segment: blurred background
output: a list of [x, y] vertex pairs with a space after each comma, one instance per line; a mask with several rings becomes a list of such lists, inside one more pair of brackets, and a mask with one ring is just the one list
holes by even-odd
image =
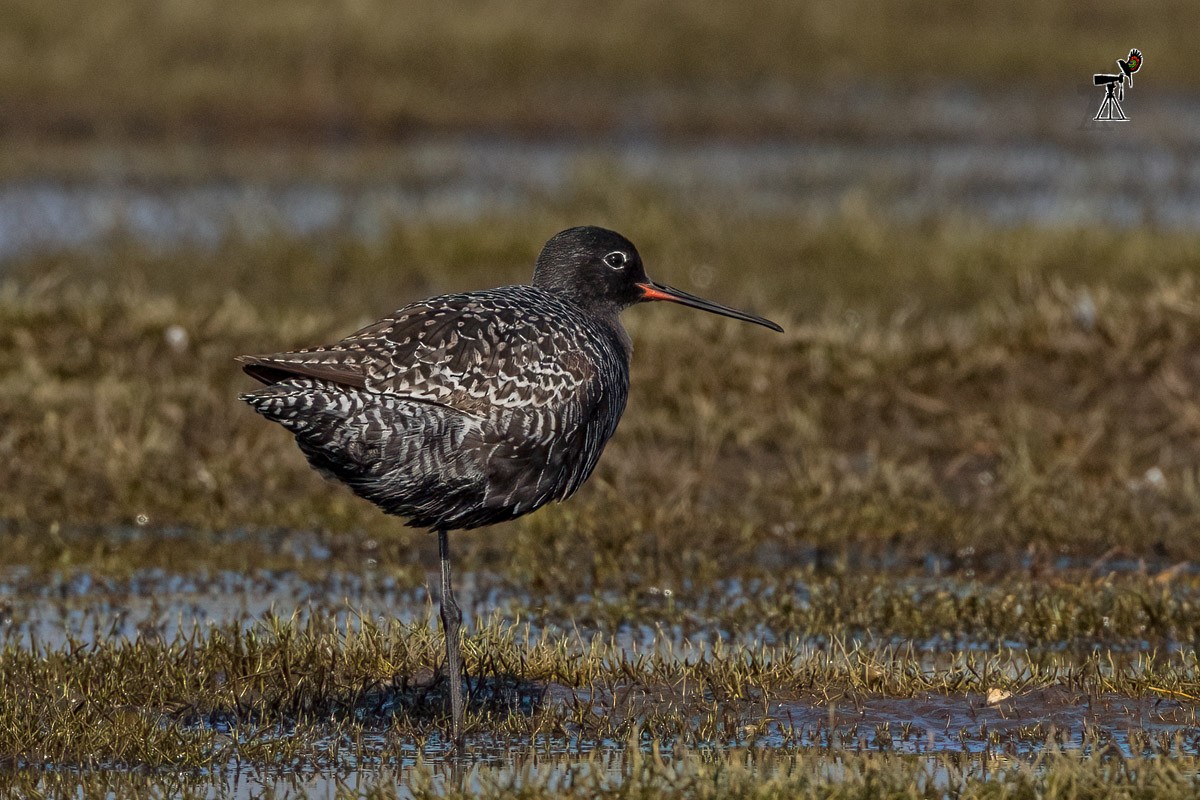
[[[233, 398], [246, 385], [230, 358], [332, 339], [421, 295], [526, 281], [539, 246], [558, 229], [583, 223], [615, 227], [640, 245], [652, 276], [782, 319], [790, 334], [770, 340], [656, 307], [627, 315], [639, 349], [630, 414], [614, 445], [634, 467], [603, 466], [580, 517], [620, 497], [628, 514], [667, 539], [692, 529], [691, 513], [715, 513], [714, 538], [741, 524], [775, 532], [789, 546], [912, 543], [949, 552], [974, 540], [1103, 551], [1118, 542], [1139, 552], [1177, 552], [1195, 501], [1189, 464], [1196, 454], [1188, 325], [1170, 327], [1176, 363], [1144, 348], [1200, 263], [1200, 62], [1186, 38], [1200, 5], [1179, 1], [1133, 12], [1125, 2], [962, 2], [935, 10], [907, 0], [835, 4], [756, 0], [725, 7], [674, 1], [473, 2], [142, 0], [0, 0], [0, 266], [4, 307], [0, 515], [14, 525], [270, 526], [384, 532], [396, 524], [312, 477], [283, 434], [261, 424]], [[1102, 519], [1154, 517], [1157, 532], [1084, 528], [1068, 514], [1031, 525], [1024, 515], [1030, 492], [1061, 496], [1063, 486], [1123, 509]], [[1124, 100], [1129, 123], [1094, 122], [1104, 94], [1091, 75], [1114, 71], [1133, 46], [1146, 58]], [[684, 570], [667, 548], [595, 522], [596, 546], [648, 558], [651, 572]], [[1112, 488], [1145, 483], [1161, 494], [1179, 490], [1165, 511]], [[1153, 403], [1138, 394], [1150, 366], [1120, 366], [1123, 359], [1154, 364], [1166, 383]], [[671, 524], [647, 511], [665, 494], [679, 509]], [[862, 521], [865, 496], [884, 505], [878, 521]], [[746, 560], [759, 563], [762, 543], [748, 535]], [[983, 520], [1008, 532], [998, 540], [980, 533]], [[536, 524], [512, 526], [541, 542]], [[638, 378], [687, 372], [675, 382]]]
[[[833, 4], [757, 0], [715, 7], [673, 0], [582, 2], [222, 0], [0, 0], [0, 278], [4, 304], [0, 514], [15, 530], [120, 524], [224, 531], [240, 525], [383, 533], [396, 525], [311, 476], [283, 433], [261, 424], [233, 398], [247, 384], [230, 359], [239, 352], [272, 351], [336, 337], [421, 295], [525, 281], [541, 243], [560, 228], [583, 223], [615, 227], [640, 245], [653, 276], [783, 320], [789, 335], [770, 339], [656, 307], [627, 315], [639, 349], [630, 414], [613, 446], [629, 457], [608, 460], [576, 512], [594, 527], [592, 546], [576, 549], [585, 565], [608, 547], [614, 565], [644, 559], [650, 574], [687, 572], [669, 541], [694, 531], [692, 514], [713, 514], [713, 541], [744, 526], [746, 563], [763, 563], [762, 533], [788, 548], [913, 545], [1103, 552], [1117, 544], [1139, 554], [1183, 552], [1196, 501], [1190, 282], [1200, 254], [1200, 63], [1187, 37], [1200, 6], [1182, 1], [1133, 10], [1124, 2], [962, 2], [936, 9], [905, 0]], [[1091, 75], [1112, 70], [1136, 46], [1146, 58], [1124, 100], [1128, 123], [1093, 121], [1104, 96]], [[1065, 491], [1097, 514], [1089, 524], [1051, 504], [1029, 513], [1031, 495], [1061, 498]], [[555, 524], [514, 524], [537, 551]], [[611, 525], [598, 519], [617, 497], [627, 518]], [[1147, 375], [1163, 385], [1146, 397]]]
[[[622, 746], [645, 731], [688, 744], [862, 751], [870, 721], [880, 748], [914, 752], [946, 753], [922, 786], [957, 781], [969, 750], [990, 765], [1078, 740], [1080, 751], [1173, 756], [1162, 768], [1185, 782], [1196, 776], [1200, 570], [1200, 52], [1195, 42], [1200, 3], [1042, 0], [700, 3], [693, 0], [0, 0], [0, 687], [0, 764], [48, 763], [69, 783], [77, 765], [144, 766], [155, 781], [187, 767], [229, 782], [257, 770], [397, 768], [436, 748], [445, 715], [428, 684], [440, 659], [426, 587], [437, 544], [312, 473], [289, 436], [236, 399], [252, 385], [233, 357], [329, 342], [421, 296], [527, 281], [542, 242], [568, 225], [603, 224], [633, 239], [653, 278], [780, 321], [782, 335], [657, 303], [624, 315], [635, 344], [631, 404], [594, 477], [570, 501], [493, 529], [455, 535], [455, 569], [468, 621], [467, 672], [505, 697], [516, 665], [531, 706], [485, 702], [474, 721], [501, 755], [517, 740], [572, 754]], [[1122, 100], [1128, 123], [1094, 122], [1105, 93], [1092, 82], [1138, 47], [1146, 60]], [[1033, 693], [1025, 711], [985, 709], [995, 690]], [[354, 640], [347, 632], [372, 623], [388, 634]], [[1159, 744], [1137, 745], [1135, 723]], [[821, 779], [853, 772], [840, 760]]]
[[[272, 0], [257, 3], [108, 0], [86, 4], [3, 0], [0, 17], [0, 258], [127, 237], [151, 246], [214, 245], [233, 237], [335, 233], [375, 244], [396, 225], [422, 220], [460, 222], [557, 205], [564, 194], [588, 193], [593, 222], [634, 185], [663, 193], [676, 204], [716, 212], [732, 227], [737, 216], [775, 215], [818, 225], [848, 210], [908, 223], [954, 216], [996, 224], [1194, 227], [1200, 216], [1200, 178], [1192, 159], [1200, 129], [1196, 56], [1185, 40], [1197, 5], [1173, 1], [1135, 10], [1125, 2], [963, 2], [933, 10], [919, 2], [821, 4], [758, 0], [715, 8], [668, 0], [547, 3]], [[1136, 45], [1148, 60], [1124, 104], [1134, 124], [1092, 124], [1104, 92], [1090, 81]], [[606, 220], [636, 235], [635, 218]]]

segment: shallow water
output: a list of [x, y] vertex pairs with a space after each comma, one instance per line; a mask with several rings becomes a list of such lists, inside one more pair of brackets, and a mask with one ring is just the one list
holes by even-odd
[[[96, 149], [95, 167], [67, 180], [36, 175], [0, 182], [0, 260], [39, 251], [87, 246], [121, 235], [155, 247], [212, 246], [231, 236], [346, 234], [369, 241], [380, 238], [398, 219], [473, 219], [482, 215], [512, 212], [605, 183], [652, 186], [685, 204], [713, 208], [728, 216], [772, 214], [814, 224], [847, 211], [913, 222], [949, 216], [982, 220], [993, 224], [1153, 226], [1191, 230], [1200, 228], [1199, 102], [1193, 98], [1146, 95], [1126, 126], [1091, 123], [1091, 94], [1025, 97], [944, 89], [905, 98], [862, 91], [853, 96], [814, 96], [816, 119], [811, 128], [768, 140], [671, 142], [642, 137], [610, 141], [443, 138], [398, 143], [372, 155], [373, 163], [400, 165], [384, 180], [360, 164], [360, 152], [334, 147], [318, 156], [326, 168], [314, 171], [302, 161], [267, 178], [152, 180], [120, 165], [137, 162], [136, 152], [117, 154]], [[288, 163], [292, 157], [285, 149], [261, 153], [260, 161]]]
[[[518, 211], [562, 190], [572, 176], [602, 168], [661, 189], [681, 202], [722, 206], [737, 198], [730, 215], [781, 215], [816, 224], [853, 207], [906, 223], [949, 217], [977, 218], [993, 224], [1155, 226], [1170, 229], [1200, 229], [1200, 171], [1187, 155], [1156, 147], [1129, 153], [1069, 149], [1043, 141], [998, 146], [966, 143], [890, 144], [843, 142], [687, 146], [639, 144], [615, 151], [580, 145], [548, 145], [541, 151], [520, 143], [468, 142], [412, 145], [403, 158], [455, 162], [454, 168], [408, 185], [338, 185], [301, 181], [282, 183], [226, 182], [152, 186], [106, 182], [15, 181], [0, 186], [0, 258], [102, 242], [118, 235], [155, 247], [213, 246], [230, 237], [303, 236], [337, 232], [375, 242], [397, 221], [408, 219], [473, 219], [483, 215]], [[491, 173], [460, 175], [463, 166], [493, 164]]]
[[[718, 738], [700, 744], [718, 749], [749, 747], [763, 753], [896, 753], [928, 758], [954, 753], [969, 759], [1027, 758], [1049, 746], [1089, 752], [1103, 746], [1125, 755], [1200, 754], [1200, 724], [1195, 703], [1171, 696], [1130, 697], [1048, 688], [990, 700], [983, 695], [922, 692], [913, 697], [821, 695], [820, 691], [766, 700], [752, 696], [717, 701], [724, 723]], [[267, 615], [332, 618], [352, 628], [363, 616], [383, 624], [392, 619], [438, 623], [425, 585], [406, 585], [382, 571], [347, 572], [334, 568], [316, 579], [289, 572], [178, 574], [144, 569], [121, 581], [80, 572], [44, 579], [18, 568], [0, 575], [0, 629], [7, 643], [43, 649], [121, 639], [186, 637], [191, 631], [232, 623], [248, 629]], [[473, 737], [465, 759], [452, 758], [448, 745], [434, 734], [424, 741], [399, 739], [390, 733], [389, 714], [403, 713], [405, 700], [375, 697], [363, 711], [364, 730], [356, 739], [334, 729], [299, 762], [272, 766], [226, 757], [205, 774], [156, 775], [145, 778], [163, 792], [183, 785], [208, 796], [250, 797], [262, 790], [319, 797], [396, 780], [406, 787], [414, 780], [433, 789], [499, 781], [567, 780], [580, 769], [600, 769], [615, 782], [623, 778], [629, 742], [592, 739], [571, 730], [525, 742], [482, 735]], [[616, 626], [540, 616], [529, 610], [531, 598], [491, 574], [466, 572], [457, 577], [459, 598], [467, 612], [468, 627], [493, 613], [508, 621], [525, 620], [532, 638], [547, 633], [583, 649], [593, 634], [615, 641], [623, 650], [692, 660], [708, 658], [714, 644], [751, 646], [780, 637], [768, 624], [738, 631], [634, 621]], [[651, 690], [633, 685], [600, 690], [530, 682], [500, 683], [491, 678], [468, 683], [475, 697], [490, 697], [526, 715], [542, 704], [591, 707], [593, 713], [653, 720], [656, 715], [678, 713], [696, 700], [673, 689]], [[215, 730], [228, 753], [238, 753], [237, 742], [292, 735], [286, 725], [261, 726], [219, 718], [204, 718], [191, 723]], [[701, 603], [737, 602], [745, 593], [763, 591], [752, 582], [730, 580], [701, 595]], [[942, 643], [916, 644], [922, 670], [946, 669], [955, 656]], [[956, 587], [961, 577], [942, 578], [943, 565], [933, 564], [904, 580]], [[318, 561], [325, 557], [323, 549], [302, 536], [293, 544]], [[825, 648], [830, 644], [819, 637], [793, 640], [796, 648]], [[648, 603], [672, 602], [661, 588], [648, 591]], [[964, 643], [982, 651], [995, 650], [996, 643]], [[1015, 673], [1024, 670], [1020, 656], [1008, 668]], [[872, 647], [899, 643], [863, 638]], [[1109, 565], [1143, 571], [1145, 564]], [[1127, 662], [1117, 653], [1110, 668]], [[649, 738], [633, 744], [649, 749]]]
[[[847, 754], [900, 754], [924, 763], [923, 780], [940, 787], [990, 765], [1030, 762], [1046, 748], [1068, 753], [1174, 758], [1183, 771], [1200, 750], [1200, 732], [1194, 707], [1108, 695], [1090, 698], [1050, 688], [989, 705], [981, 696], [924, 695], [912, 698], [874, 698], [863, 702], [779, 703], [768, 717], [746, 721], [746, 737], [685, 750], [689, 752], [743, 753], [734, 759], [762, 778], [795, 770], [794, 753], [812, 762], [823, 757], [829, 776], [836, 778]], [[259, 798], [264, 790], [275, 796], [333, 797], [393, 786], [400, 797], [478, 790], [483, 786], [568, 785], [591, 773], [612, 787], [628, 781], [635, 767], [633, 750], [670, 764], [678, 753], [669, 743], [589, 741], [552, 737], [520, 742], [472, 737], [465, 753], [455, 755], [444, 741], [396, 742], [382, 728], [355, 741], [330, 739], [316, 746], [327, 755], [300, 763], [264, 765], [234, 760], [206, 773], [139, 773], [114, 770], [110, 778], [172, 796], [184, 789], [202, 797]], [[64, 769], [44, 771], [42, 787], [71, 788], [88, 774]], [[954, 755], [957, 779], [946, 772], [945, 755]], [[288, 735], [282, 731], [254, 731], [255, 736]]]
[[[354, 627], [365, 619], [382, 627], [393, 621], [438, 626], [436, 576], [427, 573], [425, 582], [406, 583], [390, 571], [368, 566], [357, 572], [332, 567], [315, 578], [289, 571], [171, 573], [160, 569], [141, 569], [124, 579], [77, 571], [41, 576], [19, 567], [0, 572], [0, 640], [24, 647], [59, 648], [69, 642], [87, 644], [105, 640], [153, 637], [170, 640], [231, 623], [248, 630], [268, 615], [302, 621], [315, 617]], [[702, 586], [672, 587], [649, 586], [628, 595], [614, 592], [550, 598], [532, 595], [496, 574], [466, 571], [455, 575], [455, 592], [468, 629], [492, 618], [521, 625], [533, 639], [547, 633], [584, 645], [595, 635], [628, 649], [704, 656], [713, 645], [752, 646], [800, 643], [816, 647], [830, 646], [831, 638], [818, 632], [798, 632], [767, 621], [756, 621], [757, 614], [783, 600], [799, 608], [811, 603], [810, 585], [801, 577], [774, 580], [730, 578]], [[942, 592], [968, 599], [987, 584], [971, 568], [944, 575], [944, 562], [927, 560], [924, 570], [889, 572], [889, 591], [917, 599]], [[1197, 565], [1059, 558], [1057, 575], [1155, 575], [1169, 570], [1179, 579], [1169, 591], [1184, 605], [1192, 603], [1196, 589], [1188, 577], [1200, 571]], [[1023, 649], [1028, 642], [967, 634], [914, 641], [851, 630], [848, 640], [876, 647], [913, 645], [932, 659], [957, 651], [993, 652], [999, 647]], [[1187, 651], [1190, 643], [1158, 638], [1152, 641], [1112, 635], [1103, 642], [1108, 651], [1131, 655], [1152, 650], [1163, 653]], [[1036, 642], [1039, 652], [1086, 651], [1094, 645], [1089, 639]], [[855, 568], [875, 572], [881, 569], [875, 561]]]
[[878, 750], [917, 754], [948, 752], [1015, 756], [1034, 753], [1044, 748], [1048, 740], [1057, 741], [1061, 748], [1086, 748], [1089, 739], [1098, 736], [1128, 757], [1153, 746], [1140, 740], [1131, 741], [1131, 731], [1147, 733], [1156, 743], [1172, 743], [1181, 753], [1200, 755], [1200, 723], [1195, 706], [1161, 698], [1131, 698], [1113, 694], [1091, 696], [1054, 687], [1016, 695], [991, 703], [979, 694], [958, 695], [922, 694], [912, 698], [875, 697], [859, 702], [781, 705], [772, 718], [800, 732], [796, 735], [802, 746], [839, 747], [843, 749]]

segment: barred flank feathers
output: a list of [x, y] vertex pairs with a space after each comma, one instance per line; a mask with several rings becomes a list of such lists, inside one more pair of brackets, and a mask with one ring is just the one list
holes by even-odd
[[409, 306], [331, 346], [241, 359], [248, 373], [268, 384], [241, 397], [257, 411], [291, 431], [311, 465], [390, 513], [409, 518], [410, 526], [450, 529], [472, 528], [510, 519], [572, 494], [592, 472], [623, 411], [628, 390], [628, 351], [617, 319], [597, 319], [557, 295], [526, 285], [433, 298]]

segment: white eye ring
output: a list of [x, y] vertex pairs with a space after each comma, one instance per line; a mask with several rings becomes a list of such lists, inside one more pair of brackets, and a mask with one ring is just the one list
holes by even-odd
[[623, 252], [619, 251], [614, 251], [606, 255], [603, 260], [606, 265], [613, 269], [621, 269], [626, 266], [628, 259], [627, 255]]

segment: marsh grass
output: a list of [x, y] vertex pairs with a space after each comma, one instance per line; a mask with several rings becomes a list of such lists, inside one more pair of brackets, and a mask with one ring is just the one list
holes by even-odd
[[[1197, 785], [1187, 772], [1193, 763], [1150, 759], [1098, 759], [1054, 751], [1030, 760], [993, 759], [978, 770], [964, 768], [961, 758], [953, 756], [919, 759], [882, 755], [848, 754], [835, 765], [812, 755], [777, 757], [736, 750], [726, 755], [706, 751], [685, 752], [678, 759], [638, 753], [617, 764], [600, 760], [557, 773], [527, 763], [509, 770], [477, 777], [478, 787], [465, 788], [447, 780], [435, 793], [450, 797], [520, 797], [533, 799], [571, 797], [657, 798], [663, 797], [771, 799], [798, 798], [836, 798], [843, 800], [886, 798], [955, 798], [959, 800], [1005, 797], [1085, 798], [1095, 797], [1162, 798], [1189, 797]], [[381, 786], [369, 789], [361, 795], [379, 799], [395, 796], [393, 787]], [[417, 787], [439, 786], [427, 777]]]
[[[704, 582], [790, 560], [897, 554], [917, 562], [932, 552], [973, 567], [993, 553], [1026, 551], [1035, 564], [1063, 554], [1097, 557], [1111, 550], [1167, 562], [1188, 559], [1197, 546], [1199, 419], [1194, 358], [1200, 327], [1192, 269], [1200, 247], [1194, 235], [977, 229], [965, 224], [921, 230], [847, 221], [818, 232], [770, 221], [684, 238], [702, 219], [662, 212], [643, 221], [652, 275], [780, 318], [789, 332], [780, 336], [667, 307], [637, 308], [626, 316], [637, 346], [630, 408], [594, 479], [577, 497], [488, 534], [459, 536], [468, 569], [502, 560], [509, 577], [540, 591]], [[378, 248], [347, 241], [230, 244], [216, 252], [161, 255], [131, 247], [93, 254], [36, 258], [11, 266], [0, 296], [0, 509], [15, 543], [38, 562], [71, 558], [68, 544], [95, 527], [148, 525], [153, 529], [327, 531], [335, 549], [357, 559], [355, 542], [373, 544], [377, 560], [415, 564], [426, 541], [311, 472], [285, 432], [265, 424], [235, 399], [250, 384], [231, 360], [238, 353], [270, 351], [334, 339], [413, 298], [436, 292], [523, 281], [539, 235], [558, 221], [537, 216], [516, 225], [402, 227]], [[126, 545], [161, 558], [221, 563], [221, 549], [178, 542], [176, 555], [154, 555], [154, 538], [131, 537]], [[266, 566], [287, 565], [289, 558], [268, 556]]]
[[[606, 634], [626, 644], [668, 639], [677, 643], [775, 644], [797, 639], [819, 644], [841, 639], [881, 646], [912, 643], [931, 657], [964, 650], [1010, 647], [1085, 657], [1100, 649], [1122, 656], [1142, 652], [1187, 650], [1200, 640], [1197, 577], [1171, 569], [1155, 574], [1119, 573], [1077, 569], [1024, 571], [1017, 567], [995, 573], [930, 575], [862, 565], [849, 570], [779, 565], [771, 574], [731, 576], [711, 584], [654, 585], [590, 594], [521, 585], [505, 574], [467, 574], [460, 595], [471, 625], [499, 613], [504, 621], [527, 620], [537, 632], [572, 637]], [[246, 563], [219, 571], [182, 564], [135, 569], [128, 578], [116, 577], [103, 560], [47, 570], [29, 569], [5, 577], [2, 630], [12, 640], [53, 646], [67, 639], [133, 638], [152, 634], [169, 638], [195, 624], [252, 624], [257, 613], [290, 613], [339, 620], [361, 613], [376, 619], [430, 620], [429, 572], [418, 565], [400, 568], [368, 559], [300, 559], [287, 570], [266, 570], [254, 564], [258, 550], [241, 552]], [[146, 557], [134, 549], [120, 554], [126, 562]]]
[[[69, 641], [58, 647], [6, 643], [0, 653], [0, 759], [13, 766], [66, 768], [223, 769], [232, 762], [314, 768], [366, 757], [401, 763], [413, 741], [435, 753], [445, 749], [445, 682], [437, 671], [442, 643], [427, 625], [376, 624], [364, 618], [343, 626], [315, 616], [302, 623], [269, 616], [249, 628], [219, 626], [168, 639]], [[1014, 650], [955, 654], [933, 661], [912, 647], [873, 647], [837, 640], [819, 647], [796, 642], [778, 645], [726, 646], [719, 639], [703, 649], [661, 641], [630, 647], [596, 637], [531, 636], [528, 629], [494, 621], [479, 625], [464, 641], [464, 659], [472, 695], [465, 729], [485, 751], [489, 742], [551, 742], [588, 749], [631, 739], [697, 745], [846, 748], [858, 741], [858, 711], [874, 697], [946, 696], [950, 706], [972, 709], [992, 689], [1019, 695], [1050, 687], [1098, 702], [1103, 697], [1140, 698], [1175, 704], [1200, 695], [1195, 653], [1134, 658], [1033, 656]], [[785, 708], [799, 704], [815, 709], [816, 721], [796, 721]], [[1025, 728], [1051, 743], [1057, 734], [1034, 719]], [[931, 720], [918, 717], [908, 734], [919, 745]], [[872, 749], [887, 752], [895, 747], [875, 731]], [[843, 732], [832, 722], [840, 713], [852, 726]], [[988, 739], [984, 725], [982, 742], [1001, 746], [1011, 738]], [[1157, 748], [1151, 725], [1144, 746]]]
[[[281, 786], [298, 794], [327, 792], [336, 797], [387, 800], [398, 797], [569, 798], [738, 798], [746, 800], [782, 800], [786, 798], [836, 798], [843, 800], [950, 798], [957, 800], [989, 800], [1000, 797], [1089, 798], [1188, 798], [1196, 792], [1194, 758], [1098, 758], [1052, 749], [1032, 759], [992, 758], [978, 765], [954, 753], [927, 758], [848, 753], [831, 766], [828, 759], [816, 754], [775, 755], [747, 750], [679, 750], [674, 755], [630, 749], [625, 755], [601, 753], [579, 758], [550, 758], [537, 754], [521, 754], [508, 766], [480, 765], [464, 769], [442, 764], [420, 764], [403, 770], [387, 771], [374, 780], [334, 779], [314, 784], [309, 776], [300, 774], [281, 779]], [[186, 798], [224, 796], [223, 788], [202, 777], [136, 773], [107, 775], [44, 772], [15, 775], [9, 786], [26, 797], [37, 798], [79, 793], [123, 797], [165, 796]]]
[[[752, 787], [730, 754], [643, 761], [632, 771], [603, 773], [629, 796], [655, 797], [700, 781], [747, 797], [815, 793], [835, 777], [848, 798], [953, 780], [964, 796], [988, 796], [994, 780], [1086, 796], [1104, 781], [1129, 786], [1129, 796], [1182, 795], [1192, 786], [1200, 606], [1192, 558], [1197, 547], [1200, 311], [1194, 272], [1200, 241], [1194, 234], [981, 228], [964, 221], [894, 227], [853, 208], [821, 230], [774, 218], [723, 223], [710, 211], [666, 205], [653, 192], [635, 187], [468, 225], [403, 223], [375, 245], [352, 239], [229, 241], [215, 250], [160, 252], [117, 240], [98, 250], [37, 256], [7, 265], [0, 295], [0, 504], [6, 557], [0, 673], [0, 761], [16, 770], [3, 777], [24, 794], [86, 784], [100, 774], [198, 793], [243, 769], [323, 776], [359, 763], [396, 768], [445, 753], [441, 639], [428, 625], [379, 620], [377, 597], [421, 586], [434, 543], [314, 475], [285, 433], [258, 418], [235, 399], [249, 384], [231, 357], [331, 340], [418, 296], [525, 280], [539, 240], [580, 217], [638, 220], [633, 235], [657, 278], [780, 319], [782, 337], [668, 307], [635, 308], [626, 316], [636, 347], [631, 405], [597, 473], [577, 497], [500, 528], [455, 536], [458, 567], [481, 578], [464, 649], [475, 700], [467, 719], [476, 747], [504, 758], [515, 742], [557, 750], [617, 747], [752, 747], [818, 760]], [[1039, 724], [1002, 735], [976, 724], [937, 734], [990, 754], [966, 767], [939, 748], [932, 761], [905, 761], [892, 751], [922, 741], [876, 725], [822, 728], [829, 704], [859, 713], [874, 703], [929, 699], [973, 712], [992, 689], [1036, 699], [1059, 690], [1080, 707], [1120, 700], [1178, 715], [1173, 731], [1083, 733], [1069, 741], [1113, 759], [996, 760], [1064, 744], [1061, 733]], [[129, 597], [168, 598], [172, 575], [218, 591], [225, 571], [298, 588], [294, 597], [316, 597], [311, 612], [168, 629], [154, 604], [129, 626]], [[490, 772], [481, 782], [495, 797], [518, 792]], [[556, 791], [526, 774], [527, 797]], [[818, 714], [797, 726], [779, 707]], [[388, 796], [384, 784], [345, 792]]]
[[865, 638], [881, 643], [918, 642], [925, 652], [953, 651], [972, 646], [1014, 645], [1086, 653], [1099, 646], [1128, 651], [1200, 642], [1200, 595], [1196, 581], [1168, 571], [1157, 575], [1117, 575], [1083, 571], [994, 573], [964, 578], [959, 574], [929, 578], [860, 566], [843, 572], [777, 570], [776, 574], [707, 586], [655, 587], [582, 600], [566, 600], [556, 595], [531, 598], [515, 609], [564, 626], [600, 631], [633, 628], [669, 630], [684, 640], [710, 640], [736, 632], [769, 641], [782, 641], [795, 634], [818, 641], [842, 637]]

